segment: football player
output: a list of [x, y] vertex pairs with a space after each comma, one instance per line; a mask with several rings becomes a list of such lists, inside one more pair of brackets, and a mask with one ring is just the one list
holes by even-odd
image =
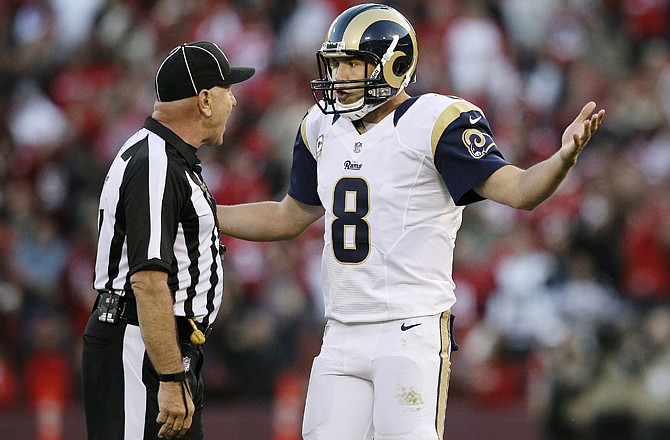
[[248, 240], [267, 241], [293, 238], [324, 215], [325, 225], [322, 272], [326, 325], [321, 351], [312, 366], [303, 424], [304, 439], [353, 440], [434, 440], [443, 438], [451, 352], [454, 348], [450, 310], [456, 300], [451, 270], [455, 241], [465, 205], [487, 198], [516, 208], [532, 209], [555, 192], [602, 121], [605, 111], [595, 112], [596, 103], [588, 102], [563, 134], [561, 146], [553, 156], [524, 171], [506, 161], [497, 147], [488, 122], [480, 107], [457, 97], [429, 94], [411, 97], [405, 89], [415, 78], [418, 56], [417, 37], [409, 21], [392, 7], [375, 4], [362, 4], [347, 9], [334, 20], [317, 55], [320, 78], [310, 83], [317, 104], [303, 118], [295, 142], [288, 193], [282, 201], [217, 207], [222, 233]]

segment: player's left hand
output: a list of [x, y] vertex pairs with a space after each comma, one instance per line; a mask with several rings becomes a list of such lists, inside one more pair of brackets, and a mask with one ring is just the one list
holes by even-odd
[[596, 113], [593, 113], [596, 107], [595, 102], [591, 101], [584, 106], [579, 114], [575, 119], [565, 130], [562, 137], [562, 146], [560, 151], [560, 155], [563, 160], [571, 164], [575, 163], [579, 154], [587, 144], [593, 134], [596, 132], [602, 121], [605, 113], [604, 108]]

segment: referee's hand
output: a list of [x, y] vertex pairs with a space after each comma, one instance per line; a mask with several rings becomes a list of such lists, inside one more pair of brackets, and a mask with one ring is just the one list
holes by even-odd
[[160, 382], [158, 397], [158, 402], [159, 412], [156, 421], [161, 427], [158, 434], [159, 438], [183, 437], [191, 426], [193, 417], [195, 410], [190, 389], [187, 381], [183, 382]]

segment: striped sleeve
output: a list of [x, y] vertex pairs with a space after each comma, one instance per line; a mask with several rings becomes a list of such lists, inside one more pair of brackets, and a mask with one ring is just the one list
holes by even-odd
[[127, 232], [129, 276], [141, 269], [151, 266], [170, 272], [173, 260], [173, 246], [175, 238], [179, 212], [176, 207], [180, 205], [177, 201], [180, 192], [175, 188], [174, 179], [169, 179], [168, 159], [165, 149], [165, 142], [157, 136], [151, 134], [146, 147], [138, 150], [128, 164], [124, 178], [123, 195]]

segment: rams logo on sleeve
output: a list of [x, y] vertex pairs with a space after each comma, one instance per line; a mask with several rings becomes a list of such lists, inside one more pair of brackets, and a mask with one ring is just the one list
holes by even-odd
[[492, 137], [488, 134], [484, 133], [477, 129], [472, 128], [464, 130], [462, 137], [463, 144], [467, 147], [469, 153], [473, 158], [478, 159], [485, 156], [491, 148], [495, 146], [495, 143]]

